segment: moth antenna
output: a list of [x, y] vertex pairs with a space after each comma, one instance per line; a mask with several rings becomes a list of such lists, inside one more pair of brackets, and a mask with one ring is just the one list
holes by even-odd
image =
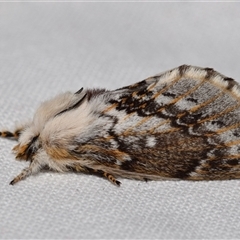
[[20, 135], [22, 131], [22, 129], [18, 129], [13, 132], [7, 131], [1, 131], [0, 133], [0, 137], [14, 140], [18, 140]]

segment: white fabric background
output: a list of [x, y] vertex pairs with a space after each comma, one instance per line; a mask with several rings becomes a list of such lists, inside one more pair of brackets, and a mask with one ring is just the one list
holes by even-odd
[[[0, 3], [0, 127], [12, 129], [16, 123], [31, 117], [40, 102], [62, 91], [70, 90], [75, 91], [82, 87], [104, 87], [112, 89], [133, 83], [160, 72], [185, 64], [214, 68], [224, 74], [237, 80], [240, 78], [240, 53], [239, 49], [240, 31], [239, 4], [230, 3], [18, 3]], [[30, 177], [14, 186], [9, 185], [10, 180], [25, 167], [25, 163], [15, 161], [11, 152], [14, 142], [0, 139], [0, 238], [58, 238], [150, 239], [156, 238], [173, 239], [219, 239], [240, 238], [240, 181], [190, 182], [181, 181], [143, 182], [121, 179], [123, 185], [119, 188], [112, 185], [107, 181], [98, 177], [79, 174], [61, 174], [49, 172]]]

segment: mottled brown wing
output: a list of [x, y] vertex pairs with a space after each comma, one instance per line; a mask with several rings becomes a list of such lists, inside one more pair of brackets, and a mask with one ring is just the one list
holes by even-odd
[[130, 86], [117, 90], [110, 101], [103, 114], [115, 117], [115, 123], [109, 132], [109, 139], [113, 144], [109, 146], [110, 151], [115, 144], [117, 150], [125, 156], [117, 158], [120, 169], [140, 173], [147, 173], [164, 177], [198, 180], [207, 179], [228, 179], [240, 177], [240, 121], [240, 95], [239, 86], [233, 79], [225, 77], [212, 69], [184, 65], [180, 67]]
[[105, 108], [99, 111], [99, 119], [106, 121], [106, 126], [101, 125], [102, 131], [99, 131], [86, 142], [79, 142], [73, 153], [79, 158], [89, 159], [92, 169], [99, 169], [114, 175], [118, 176], [140, 179], [176, 178], [194, 180], [204, 180], [240, 178], [240, 89], [239, 85], [233, 80], [222, 75], [212, 69], [189, 66], [184, 65], [140, 82], [117, 90], [104, 93], [102, 98]]

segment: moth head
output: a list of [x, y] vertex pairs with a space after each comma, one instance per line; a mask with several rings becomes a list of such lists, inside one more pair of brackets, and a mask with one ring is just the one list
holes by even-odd
[[19, 160], [31, 161], [39, 148], [41, 147], [41, 144], [39, 140], [39, 135], [37, 135], [32, 138], [29, 139], [31, 139], [28, 143], [24, 144], [22, 144], [20, 143], [13, 148], [13, 151], [16, 155], [16, 159]]
[[19, 140], [19, 144], [12, 149], [16, 156], [16, 159], [21, 160], [31, 161], [38, 150], [42, 147], [40, 134], [46, 124], [49, 120], [54, 118], [76, 107], [82, 103], [86, 96], [86, 93], [83, 92], [81, 87], [81, 89], [75, 93], [68, 92], [60, 94], [53, 98], [49, 100], [42, 103], [37, 110], [34, 116], [32, 121], [27, 125], [21, 133]]

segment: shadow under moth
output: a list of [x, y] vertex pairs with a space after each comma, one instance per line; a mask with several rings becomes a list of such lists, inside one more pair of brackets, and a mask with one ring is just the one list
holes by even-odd
[[205, 68], [183, 65], [179, 67], [149, 78], [135, 84], [112, 91], [101, 89], [81, 89], [75, 93], [68, 92], [58, 95], [52, 99], [42, 103], [37, 110], [31, 122], [27, 123], [13, 132], [7, 131], [0, 132], [1, 137], [17, 140], [18, 144], [12, 149], [17, 160], [29, 161], [29, 165], [9, 183], [14, 184], [21, 180], [46, 168], [60, 172], [71, 171], [96, 174], [106, 178], [116, 185], [121, 185], [115, 177], [143, 180], [176, 179], [193, 180], [219, 180], [240, 178], [240, 86], [233, 79], [226, 77], [210, 68]]

